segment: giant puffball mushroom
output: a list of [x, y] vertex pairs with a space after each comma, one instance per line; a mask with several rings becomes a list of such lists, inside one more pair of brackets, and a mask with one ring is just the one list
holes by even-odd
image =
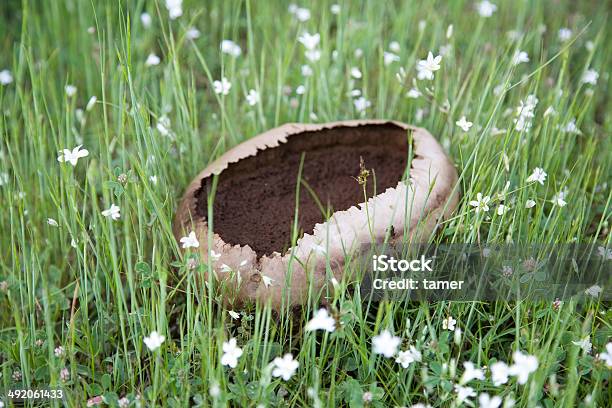
[[[457, 172], [439, 144], [427, 130], [395, 121], [368, 120], [364, 121], [345, 121], [322, 124], [286, 124], [259, 135], [231, 149], [204, 169], [189, 185], [179, 206], [174, 223], [176, 240], [194, 231], [198, 239], [202, 262], [208, 262], [209, 250], [216, 255], [210, 260], [217, 279], [234, 289], [235, 297], [234, 305], [253, 301], [270, 302], [273, 308], [303, 304], [307, 301], [310, 282], [315, 295], [332, 278], [326, 271], [327, 261], [335, 278], [340, 282], [347, 253], [375, 240], [380, 243], [389, 233], [391, 240], [426, 239], [456, 207], [459, 194], [453, 191], [457, 180]], [[208, 230], [208, 196], [212, 197], [212, 245], [209, 249]], [[407, 164], [412, 139], [412, 156], [408, 177], [404, 177]], [[364, 169], [372, 170], [363, 185], [358, 182], [359, 175], [368, 176]], [[304, 234], [292, 242], [292, 235], [299, 229]], [[218, 174], [216, 186], [212, 179]], [[298, 174], [301, 187], [297, 190]]]

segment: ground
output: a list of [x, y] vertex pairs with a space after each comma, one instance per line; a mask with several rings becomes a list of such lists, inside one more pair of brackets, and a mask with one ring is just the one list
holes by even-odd
[[[10, 389], [63, 389], [64, 400], [46, 400], [54, 405], [165, 406], [409, 406], [419, 403], [440, 407], [467, 404], [492, 407], [515, 400], [517, 406], [610, 406], [611, 309], [596, 289], [578, 301], [540, 302], [364, 302], [342, 281], [340, 294], [327, 305], [332, 321], [322, 312], [315, 320], [324, 330], [302, 330], [320, 306], [314, 295], [306, 307], [275, 314], [263, 305], [232, 311], [194, 278], [204, 265], [193, 267], [172, 235], [172, 219], [185, 186], [206, 164], [243, 140], [286, 122], [323, 122], [354, 118], [391, 118], [427, 128], [446, 149], [460, 174], [461, 201], [452, 218], [442, 224], [434, 240], [450, 243], [593, 243], [610, 249], [611, 159], [609, 76], [611, 46], [607, 2], [583, 1], [445, 2], [316, 1], [294, 5], [277, 1], [57, 1], [7, 0], [0, 7], [0, 397], [0, 406], [11, 406]], [[503, 361], [511, 368], [505, 382]]]

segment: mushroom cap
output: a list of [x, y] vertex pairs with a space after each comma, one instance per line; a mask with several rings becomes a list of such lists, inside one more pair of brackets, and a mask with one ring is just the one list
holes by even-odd
[[[367, 212], [365, 202], [357, 203], [348, 209], [334, 212], [327, 221], [316, 224], [313, 231], [305, 234], [284, 255], [277, 252], [259, 257], [249, 245], [227, 244], [221, 236], [213, 231], [209, 249], [220, 255], [219, 259], [210, 261], [217, 277], [236, 289], [235, 303], [255, 301], [269, 302], [276, 311], [283, 306], [301, 305], [307, 301], [310, 283], [315, 294], [331, 279], [326, 270], [328, 256], [330, 268], [335, 278], [341, 280], [346, 255], [360, 248], [363, 243], [383, 240], [391, 225], [396, 233], [390, 240], [402, 241], [405, 230], [413, 241], [425, 240], [432, 234], [439, 222], [448, 217], [457, 206], [459, 195], [454, 188], [457, 181], [457, 172], [440, 145], [427, 130], [395, 121], [381, 120], [350, 120], [319, 124], [307, 124], [289, 123], [263, 133], [236, 146], [209, 165], [193, 179], [186, 190], [177, 210], [173, 230], [177, 240], [194, 230], [200, 244], [199, 249], [202, 261], [207, 262], [209, 253], [208, 222], [196, 212], [197, 194], [206, 178], [219, 174], [231, 164], [256, 154], [261, 150], [278, 147], [293, 135], [339, 127], [351, 127], [389, 125], [412, 131], [413, 155], [408, 179], [367, 200]], [[239, 273], [240, 278], [236, 279], [226, 272], [227, 267]]]

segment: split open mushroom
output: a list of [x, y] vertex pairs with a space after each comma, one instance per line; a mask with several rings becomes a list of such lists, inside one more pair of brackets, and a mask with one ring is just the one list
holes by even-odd
[[[235, 147], [205, 168], [189, 185], [179, 206], [174, 223], [174, 233], [177, 239], [194, 231], [200, 243], [201, 261], [208, 262], [209, 253], [217, 255], [211, 261], [217, 278], [235, 289], [236, 302], [262, 301], [271, 303], [273, 308], [304, 304], [308, 297], [310, 283], [315, 293], [326, 285], [332, 277], [326, 270], [327, 264], [336, 279], [341, 279], [347, 254], [374, 240], [426, 239], [456, 207], [459, 195], [454, 191], [457, 172], [439, 144], [426, 130], [395, 121], [370, 120], [336, 122], [324, 124], [287, 124], [259, 135]], [[212, 238], [209, 245], [208, 202], [212, 196]], [[408, 170], [409, 152], [413, 155]]]

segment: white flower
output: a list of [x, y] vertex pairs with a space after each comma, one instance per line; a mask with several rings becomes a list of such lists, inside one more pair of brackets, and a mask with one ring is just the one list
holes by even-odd
[[159, 131], [162, 136], [171, 136], [171, 130], [170, 128], [171, 124], [170, 120], [167, 116], [163, 115], [161, 116], [160, 116], [156, 125], [156, 129]]
[[186, 249], [187, 248], [198, 248], [200, 244], [198, 240], [194, 231], [191, 231], [188, 236], [185, 236], [179, 239], [182, 245], [182, 248]]
[[585, 294], [597, 298], [602, 291], [603, 290], [601, 286], [597, 285], [593, 285], [585, 290]]
[[418, 98], [423, 95], [422, 94], [419, 90], [415, 88], [411, 88], [406, 94], [407, 97], [410, 98], [414, 99]]
[[9, 178], [9, 177], [8, 173], [4, 172], [0, 172], [0, 186], [2, 186], [8, 184]]
[[404, 368], [408, 368], [411, 363], [417, 361], [415, 362], [420, 362], [422, 358], [422, 353], [413, 346], [410, 346], [408, 350], [402, 351], [399, 352], [397, 357], [395, 361], [399, 364]]
[[473, 125], [473, 123], [468, 121], [467, 121], [465, 116], [462, 116], [457, 122], [456, 120], [456, 125], [462, 129], [465, 132], [469, 131], [469, 130]]
[[305, 329], [307, 331], [326, 330], [324, 331], [333, 332], [335, 329], [335, 319], [331, 316], [325, 308], [322, 308], [317, 311], [312, 319], [306, 324]]
[[371, 106], [371, 102], [364, 97], [362, 96], [353, 101], [356, 110], [361, 113], [365, 112], [365, 110]]
[[56, 220], [52, 218], [48, 218], [47, 220], [47, 224], [54, 227], [58, 227], [59, 225], [57, 221]]
[[140, 15], [141, 22], [145, 28], [149, 28], [151, 26], [152, 22], [152, 18], [150, 14], [146, 12], [145, 12]]
[[523, 51], [517, 50], [519, 51], [516, 51], [512, 59], [512, 61], [513, 65], [517, 65], [523, 63], [529, 62], [529, 58], [527, 53]]
[[547, 117], [552, 115], [556, 115], [556, 110], [551, 106], [549, 106], [545, 111], [543, 114], [543, 117]]
[[94, 95], [93, 97], [92, 95], [88, 102], [86, 106], [86, 110], [89, 111], [94, 107], [97, 101], [97, 97]]
[[529, 374], [530, 374], [536, 371], [538, 367], [538, 361], [536, 357], [531, 355], [524, 354], [520, 351], [516, 350], [513, 354], [513, 359], [514, 363], [509, 370], [510, 375], [516, 376], [519, 384], [524, 384], [527, 382]]
[[581, 80], [581, 82], [587, 84], [596, 85], [599, 75], [597, 71], [592, 69], [587, 69], [583, 74]]
[[356, 67], [354, 67], [350, 69], [350, 74], [353, 78], [358, 79], [362, 78], [362, 74], [360, 70]]
[[487, 18], [492, 16], [497, 9], [496, 5], [486, 0], [477, 3], [476, 8], [480, 16], [483, 17]]
[[292, 377], [299, 366], [299, 362], [293, 359], [292, 354], [288, 353], [282, 358], [278, 357], [273, 360], [273, 364], [274, 368], [271, 374], [275, 377], [282, 377], [286, 381]]
[[[457, 322], [452, 316], [449, 316], [443, 320], [442, 324], [443, 330], [455, 331], [455, 326]], [[478, 194], [481, 196], [481, 195], [479, 192]], [[488, 206], [487, 209], [488, 211]]]
[[85, 149], [81, 150], [81, 145], [79, 145], [72, 149], [73, 150], [68, 149], [64, 149], [56, 159], [60, 162], [68, 162], [75, 167], [79, 159], [88, 156], [89, 152]]
[[260, 99], [260, 95], [259, 94], [256, 90], [252, 89], [251, 88], [246, 96], [246, 98], [248, 105], [253, 106], [259, 103]]
[[597, 248], [598, 256], [600, 257], [604, 260], [612, 260], [612, 248], [606, 248], [602, 246], [600, 246]]
[[102, 215], [108, 218], [109, 216], [112, 220], [116, 220], [120, 218], [120, 207], [114, 204], [111, 204], [111, 206], [109, 209], [102, 211]]
[[222, 346], [223, 353], [224, 353], [221, 359], [221, 364], [233, 368], [237, 367], [238, 359], [243, 353], [243, 350], [237, 346], [236, 338], [231, 338], [228, 342], [224, 342]]
[[568, 133], [573, 134], [577, 134], [577, 135], [582, 133], [580, 129], [577, 127], [575, 118], [572, 118], [562, 129], [562, 131]]
[[500, 204], [497, 209], [497, 214], [500, 216], [504, 215], [509, 209], [509, 207], [503, 204]]
[[454, 28], [453, 24], [451, 24], [447, 26], [446, 37], [448, 39], [450, 39], [452, 37]]
[[298, 37], [298, 41], [308, 50], [313, 50], [317, 48], [320, 42], [320, 35], [317, 33], [311, 35], [310, 33], [306, 32], [303, 33], [303, 34]]
[[150, 351], [154, 351], [158, 349], [165, 340], [165, 336], [161, 335], [156, 331], [152, 331], [148, 337], [144, 337], [143, 341]]
[[312, 68], [308, 65], [302, 65], [301, 68], [301, 72], [302, 76], [307, 77], [312, 76], [313, 72]]
[[228, 95], [232, 85], [224, 76], [220, 81], [216, 79], [213, 83], [214, 92], [217, 94]]
[[62, 357], [65, 355], [65, 351], [64, 347], [60, 345], [54, 349], [54, 355], [57, 357]]
[[382, 354], [385, 358], [390, 358], [396, 353], [397, 349], [401, 342], [400, 338], [392, 335], [389, 330], [384, 330], [378, 335], [373, 337], [372, 342], [373, 352], [376, 354]]
[[5, 70], [0, 71], [0, 85], [6, 86], [13, 82], [13, 77], [11, 71], [5, 69]]
[[531, 175], [526, 179], [526, 182], [530, 183], [535, 182], [537, 182], [544, 186], [544, 181], [546, 180], [547, 174], [542, 168], [536, 167], [533, 171]]
[[300, 85], [295, 89], [296, 94], [301, 95], [305, 93], [306, 89], [304, 85]]
[[340, 13], [341, 9], [340, 5], [338, 4], [333, 4], [330, 6], [330, 10], [332, 14], [338, 15]]
[[173, 20], [179, 17], [183, 14], [182, 5], [182, 1], [184, 0], [166, 0], [165, 5], [169, 13], [169, 17]]
[[149, 67], [158, 65], [159, 64], [161, 60], [160, 59], [156, 54], [152, 53], [150, 53], [147, 58], [145, 62], [145, 66]]
[[561, 28], [558, 32], [558, 39], [562, 42], [564, 42], [570, 39], [572, 35], [572, 31], [570, 29], [563, 27], [565, 28]]
[[309, 10], [310, 9], [302, 8], [297, 8], [295, 11], [295, 17], [296, 17], [298, 21], [303, 22], [310, 20], [311, 14]]
[[516, 116], [518, 116], [514, 119], [515, 125], [515, 129], [518, 131], [529, 131], [532, 125], [532, 120], [535, 115], [534, 111], [536, 106], [538, 102], [538, 98], [534, 95], [528, 95], [526, 99], [521, 101], [519, 106], [516, 110]]
[[592, 344], [590, 340], [590, 336], [587, 336], [582, 339], [578, 341], [572, 341], [573, 344], [580, 347], [586, 354], [590, 353], [592, 349]]
[[601, 360], [605, 361], [605, 363], [608, 368], [612, 368], [612, 342], [608, 342], [606, 346], [606, 351], [602, 353], [599, 354], [598, 358]]
[[269, 287], [271, 286], [274, 279], [271, 278], [265, 275], [260, 275], [262, 276], [262, 280], [264, 284], [265, 287]]
[[534, 207], [536, 204], [536, 202], [534, 200], [530, 199], [528, 199], [525, 204], [525, 208], [529, 209]]
[[158, 182], [158, 177], [157, 175], [153, 175], [149, 177], [150, 182], [154, 184], [155, 186]]
[[231, 40], [222, 40], [220, 44], [220, 48], [221, 52], [230, 55], [234, 57], [238, 57], [240, 56], [242, 52], [241, 48], [238, 44]]
[[220, 253], [217, 253], [213, 250], [211, 250], [210, 253], [210, 259], [214, 262], [218, 261], [220, 259], [221, 255]]
[[495, 386], [499, 386], [503, 384], [507, 383], [510, 372], [510, 368], [504, 361], [499, 361], [490, 366], [492, 376], [491, 377], [492, 381]]
[[77, 87], [69, 84], [65, 86], [65, 92], [68, 97], [71, 97], [75, 95], [77, 91]]
[[461, 403], [476, 395], [475, 391], [470, 387], [466, 387], [456, 384], [455, 387], [455, 391], [457, 395], [457, 401]]
[[488, 393], [483, 393], [479, 395], [479, 407], [482, 408], [497, 408], [501, 406], [502, 401], [501, 397], [497, 396], [490, 397]]
[[122, 397], [122, 398], [118, 400], [118, 406], [121, 408], [125, 408], [129, 407], [130, 401], [127, 397]]
[[389, 45], [389, 49], [393, 52], [398, 53], [400, 52], [400, 46], [399, 42], [395, 41], [391, 41]]
[[484, 380], [484, 374], [483, 370], [479, 368], [475, 368], [475, 365], [471, 362], [468, 361], [463, 363], [463, 365], [465, 370], [460, 380], [460, 384], [465, 384], [475, 379]]
[[185, 37], [189, 40], [193, 40], [199, 38], [201, 34], [199, 30], [197, 28], [191, 27], [186, 31]]
[[488, 204], [490, 200], [490, 196], [484, 196], [479, 192], [477, 195], [476, 200], [471, 200], [469, 203], [470, 206], [475, 207], [475, 212], [477, 213], [481, 211], [485, 212], [489, 212], [489, 208]]
[[361, 90], [357, 89], [352, 89], [347, 95], [351, 96], [352, 97], [359, 97], [361, 94]]
[[360, 58], [363, 56], [363, 50], [360, 48], [356, 48], [354, 52], [354, 54], [355, 58], [359, 59]]
[[567, 205], [567, 203], [565, 200], [567, 193], [565, 190], [562, 190], [557, 193], [553, 198], [552, 203], [560, 207], [563, 207]]
[[391, 63], [400, 61], [400, 57], [397, 55], [391, 52], [386, 52], [386, 50], [383, 54], [383, 61], [385, 66], [390, 65]]
[[430, 51], [427, 57], [427, 59], [418, 61], [416, 68], [417, 70], [417, 76], [419, 80], [425, 79], [430, 80], [434, 80], [434, 72], [440, 70], [440, 63], [442, 58], [443, 57], [439, 55], [435, 57], [433, 55]]
[[240, 317], [239, 313], [236, 312], [232, 310], [229, 310], [228, 313], [233, 319], [238, 320]]

